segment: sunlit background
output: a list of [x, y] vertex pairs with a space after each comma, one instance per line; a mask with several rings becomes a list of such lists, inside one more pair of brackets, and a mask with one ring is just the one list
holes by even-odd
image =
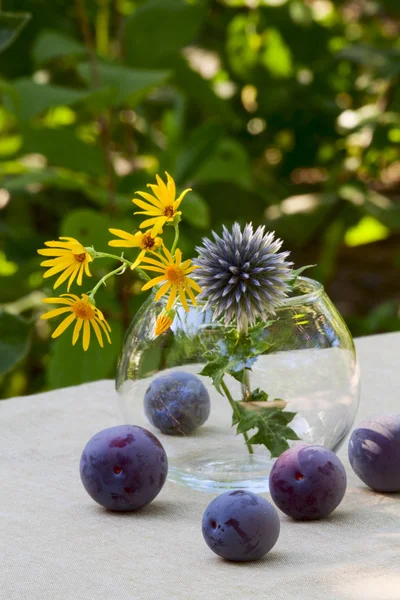
[[[234, 222], [264, 224], [282, 237], [296, 265], [318, 264], [309, 274], [323, 283], [355, 336], [400, 330], [400, 276], [400, 9], [398, 0], [217, 0], [2, 0], [2, 10], [31, 12], [31, 18], [10, 46], [0, 54], [0, 336], [0, 397], [30, 393], [112, 376], [124, 332], [145, 296], [130, 271], [112, 281], [96, 297], [113, 330], [113, 345], [102, 350], [93, 343], [87, 353], [72, 347], [69, 334], [52, 342], [50, 324], [37, 320], [43, 309], [41, 298], [52, 295], [51, 280], [43, 280], [37, 248], [62, 234], [78, 238], [82, 243], [107, 252], [108, 226], [134, 231], [138, 223], [131, 200], [134, 193], [167, 169], [176, 179], [179, 187], [195, 189], [183, 202], [184, 220], [180, 245], [187, 258], [208, 231]], [[97, 260], [92, 270], [96, 279], [115, 263]]]

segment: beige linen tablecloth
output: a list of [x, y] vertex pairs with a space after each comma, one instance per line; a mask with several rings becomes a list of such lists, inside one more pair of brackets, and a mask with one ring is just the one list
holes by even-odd
[[[128, 600], [223, 599], [228, 598], [286, 600], [400, 600], [400, 495], [381, 495], [371, 492], [358, 480], [349, 467], [346, 444], [339, 453], [348, 472], [348, 489], [342, 505], [325, 521], [309, 523], [295, 522], [281, 514], [281, 535], [275, 547], [267, 557], [259, 562], [235, 564], [222, 561], [207, 549], [201, 534], [201, 517], [212, 495], [187, 489], [168, 482], [158, 497], [150, 506], [136, 513], [113, 514], [96, 505], [83, 489], [78, 472], [79, 459], [85, 443], [98, 430], [122, 422], [112, 380], [99, 382], [29, 397], [16, 398], [0, 403], [1, 440], [0, 445], [0, 478], [1, 492], [0, 515], [0, 600]], [[356, 344], [362, 373], [362, 397], [357, 421], [380, 412], [400, 412], [400, 333], [359, 339]]]

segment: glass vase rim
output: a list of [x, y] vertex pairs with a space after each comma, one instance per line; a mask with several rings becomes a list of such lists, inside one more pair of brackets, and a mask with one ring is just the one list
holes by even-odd
[[316, 280], [308, 277], [303, 276], [299, 276], [296, 281], [294, 292], [296, 289], [298, 282], [302, 282], [312, 289], [304, 293], [300, 293], [290, 297], [286, 297], [282, 302], [281, 306], [277, 310], [285, 308], [289, 306], [292, 306], [308, 304], [314, 302], [320, 298], [325, 292], [323, 284]]
[[[323, 284], [309, 277], [299, 276], [296, 281], [294, 289], [295, 293], [299, 282], [303, 282], [311, 289], [304, 293], [299, 293], [293, 296], [284, 298], [280, 306], [276, 308], [276, 311], [283, 310], [289, 307], [297, 306], [312, 303], [319, 299], [325, 292]], [[164, 307], [164, 309], [169, 297], [163, 296], [155, 303]], [[201, 302], [198, 302], [195, 306], [188, 297], [187, 301], [189, 308], [202, 308]], [[149, 302], [154, 302], [154, 297], [156, 293], [155, 289], [149, 298]]]

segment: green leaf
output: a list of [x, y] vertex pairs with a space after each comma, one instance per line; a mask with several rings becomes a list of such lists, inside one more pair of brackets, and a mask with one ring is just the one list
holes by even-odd
[[208, 183], [210, 182], [225, 181], [236, 184], [246, 189], [250, 188], [252, 184], [251, 166], [249, 157], [243, 145], [231, 138], [220, 140], [213, 153], [209, 154], [206, 161], [199, 167], [195, 174], [196, 182]]
[[32, 54], [35, 62], [40, 65], [55, 59], [66, 57], [78, 57], [87, 54], [84, 45], [69, 37], [59, 32], [50, 30], [44, 30], [38, 37], [33, 47]]
[[279, 408], [255, 408], [246, 407], [246, 403], [237, 403], [238, 411], [241, 417], [233, 416], [233, 425], [237, 425], [237, 434], [242, 434], [254, 429], [258, 431], [249, 439], [249, 443], [253, 445], [264, 445], [270, 452], [272, 457], [276, 457], [289, 448], [288, 440], [296, 440], [300, 439], [297, 435], [294, 430], [286, 425], [292, 421], [296, 414]]
[[224, 132], [224, 128], [219, 124], [212, 122], [199, 127], [192, 135], [189, 139], [187, 144], [177, 161], [175, 172], [175, 177], [178, 182], [183, 182], [194, 177], [198, 172], [201, 165], [206, 162], [217, 146]]
[[367, 244], [388, 238], [390, 234], [390, 229], [381, 223], [379, 220], [372, 216], [363, 216], [355, 226], [351, 227], [346, 231], [345, 240], [346, 245], [352, 247]]
[[30, 340], [32, 325], [24, 320], [14, 315], [0, 311], [0, 375], [2, 375], [11, 369], [27, 355], [30, 345]]
[[199, 229], [208, 229], [210, 226], [210, 210], [208, 204], [200, 195], [195, 192], [190, 192], [184, 199], [182, 207], [183, 213], [183, 218], [189, 222], [190, 224]]
[[292, 57], [290, 49], [284, 41], [281, 35], [277, 29], [269, 29], [265, 32], [266, 38], [265, 45], [265, 49], [262, 56], [262, 62], [272, 75], [278, 78], [282, 78], [291, 77], [293, 69], [292, 64]]
[[218, 392], [222, 394], [221, 388], [221, 384], [224, 376], [227, 370], [229, 362], [225, 357], [221, 356], [209, 361], [204, 367], [200, 373], [200, 375], [207, 376], [211, 377], [214, 385]]
[[[119, 322], [110, 321], [112, 345], [104, 339], [104, 348], [100, 347], [92, 329], [90, 345], [87, 351], [83, 351], [81, 337], [76, 345], [72, 347], [72, 336], [73, 326], [69, 327], [61, 336], [54, 341], [47, 374], [49, 387], [55, 389], [101, 379], [114, 377], [116, 360], [119, 353], [122, 339], [122, 330]], [[84, 397], [81, 402], [86, 402]]]
[[89, 94], [85, 91], [79, 91], [74, 89], [48, 84], [36, 84], [32, 79], [23, 78], [13, 82], [13, 87], [19, 95], [19, 100], [17, 108], [13, 110], [21, 120], [28, 121], [34, 118], [50, 108], [57, 106], [67, 106], [72, 105], [85, 99]]
[[28, 13], [18, 13], [0, 12], [0, 52], [4, 51], [7, 47], [11, 45], [30, 19], [31, 15]]
[[94, 176], [104, 176], [104, 159], [102, 151], [99, 145], [90, 145], [78, 138], [73, 129], [64, 127], [55, 130], [40, 128], [28, 128], [24, 129], [24, 138], [21, 153], [38, 153], [44, 155], [48, 160], [50, 166], [59, 166], [74, 171], [87, 173]]
[[207, 115], [207, 118], [216, 117], [222, 122], [232, 124], [239, 121], [231, 107], [226, 101], [216, 95], [209, 82], [191, 68], [183, 56], [179, 56], [169, 62], [169, 66], [174, 70], [174, 80], [177, 86], [181, 89], [182, 93], [189, 97], [190, 101], [200, 110], [202, 114]]
[[248, 336], [239, 336], [235, 329], [226, 330], [222, 339], [218, 340], [213, 349], [206, 352], [205, 355], [209, 362], [205, 366], [201, 374], [211, 377], [217, 390], [221, 393], [220, 388], [222, 379], [226, 373], [230, 375], [240, 382], [242, 382], [245, 369], [251, 370], [252, 366], [256, 361], [258, 356], [271, 348], [271, 343], [265, 338], [265, 329], [271, 322], [259, 324], [249, 329]]
[[246, 401], [253, 402], [264, 402], [268, 401], [269, 395], [265, 392], [260, 389], [261, 388], [257, 388], [252, 391], [251, 392], [248, 400]]
[[[78, 239], [83, 246], [94, 246], [99, 251], [112, 251], [108, 246], [108, 242], [112, 237], [108, 230], [111, 225], [107, 216], [91, 209], [76, 209], [68, 213], [62, 222], [61, 227], [60, 236], [69, 236]], [[106, 264], [103, 260], [102, 264]]]
[[297, 269], [292, 270], [291, 274], [292, 276], [292, 278], [290, 282], [290, 283], [293, 287], [299, 276], [306, 270], [310, 268], [316, 267], [317, 265], [313, 264], [315, 265], [309, 265], [301, 267]]
[[[111, 91], [110, 102], [114, 105], [123, 103], [128, 104], [133, 107], [142, 101], [152, 89], [165, 83], [171, 72], [164, 70], [149, 70], [131, 69], [127, 67], [116, 65], [99, 64], [97, 68], [101, 86]], [[88, 86], [92, 86], [92, 80], [91, 71], [89, 63], [82, 63], [78, 65], [78, 72]]]
[[184, 0], [153, 0], [137, 7], [133, 13], [126, 21], [124, 32], [123, 45], [127, 63], [133, 66], [152, 67], [167, 64], [170, 57], [192, 41], [200, 29], [207, 14], [207, 2], [203, 0], [188, 3]]

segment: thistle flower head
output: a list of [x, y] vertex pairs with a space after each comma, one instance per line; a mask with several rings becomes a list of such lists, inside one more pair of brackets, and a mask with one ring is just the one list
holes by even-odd
[[291, 262], [286, 262], [289, 252], [279, 252], [283, 241], [274, 238], [274, 233], [265, 233], [265, 227], [260, 225], [254, 233], [252, 224], [247, 224], [242, 232], [239, 224], [235, 223], [231, 232], [224, 226], [222, 237], [213, 232], [214, 241], [204, 238], [202, 246], [196, 248], [199, 258], [193, 262], [200, 268], [193, 274], [202, 289], [199, 299], [205, 301], [204, 310], [208, 308], [213, 310], [213, 320], [223, 315], [226, 324], [236, 320], [239, 330], [245, 330], [259, 318], [264, 319], [275, 312], [290, 289], [288, 281], [291, 277]]

